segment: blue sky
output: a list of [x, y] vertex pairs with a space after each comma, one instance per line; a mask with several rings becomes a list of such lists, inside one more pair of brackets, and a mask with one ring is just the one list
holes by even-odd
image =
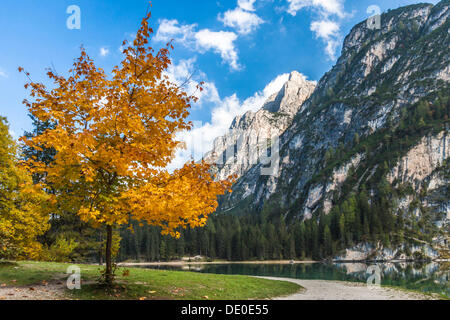
[[[297, 70], [311, 80], [317, 80], [333, 66], [340, 52], [342, 40], [352, 26], [368, 17], [367, 8], [371, 5], [376, 5], [383, 11], [418, 2], [404, 0], [203, 0], [153, 0], [151, 24], [155, 32], [152, 44], [157, 49], [168, 39], [174, 38], [175, 49], [172, 54], [173, 67], [168, 71], [174, 81], [180, 81], [189, 74], [194, 73], [192, 87], [199, 81], [206, 81], [205, 90], [198, 105], [193, 108], [190, 119], [196, 121], [197, 132], [207, 136], [207, 148], [209, 148], [212, 138], [226, 130], [232, 117], [248, 110], [256, 110], [267, 96], [280, 88], [290, 71]], [[2, 33], [0, 48], [0, 115], [8, 117], [12, 134], [17, 137], [31, 127], [26, 110], [21, 101], [28, 97], [24, 87], [25, 77], [16, 71], [19, 65], [31, 73], [33, 80], [46, 83], [45, 68], [54, 67], [58, 73], [64, 74], [78, 55], [80, 45], [84, 46], [96, 63], [107, 71], [120, 62], [121, 56], [119, 48], [123, 39], [131, 39], [147, 9], [148, 0], [39, 0], [2, 0], [0, 7], [0, 29]], [[77, 5], [80, 10], [81, 29], [68, 29], [66, 20], [72, 15], [66, 12], [70, 5]]]

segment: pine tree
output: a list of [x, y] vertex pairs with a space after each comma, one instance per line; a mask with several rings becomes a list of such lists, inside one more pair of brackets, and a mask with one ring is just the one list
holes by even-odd
[[332, 240], [330, 228], [327, 224], [324, 229], [323, 237], [323, 241], [324, 251], [325, 256], [328, 256], [332, 254]]
[[160, 243], [160, 247], [159, 252], [160, 258], [163, 260], [167, 260], [165, 261], [169, 260], [167, 258], [167, 245], [165, 240], [162, 240]]
[[295, 259], [297, 255], [296, 256], [295, 243], [294, 237], [289, 237], [290, 248], [289, 249], [289, 258], [291, 259]]

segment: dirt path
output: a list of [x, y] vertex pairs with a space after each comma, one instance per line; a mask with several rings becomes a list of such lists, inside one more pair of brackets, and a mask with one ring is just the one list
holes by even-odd
[[29, 286], [13, 287], [0, 287], [0, 300], [58, 300], [65, 299], [64, 293], [65, 289], [65, 285], [61, 282], [57, 282], [59, 283], [43, 284]]
[[273, 280], [289, 281], [300, 285], [305, 289], [297, 293], [292, 295], [274, 298], [274, 300], [428, 300], [433, 299], [433, 297], [418, 293], [396, 289], [383, 287], [381, 288], [368, 288], [366, 284], [340, 281], [316, 280], [306, 280], [287, 278], [263, 277], [262, 278]]

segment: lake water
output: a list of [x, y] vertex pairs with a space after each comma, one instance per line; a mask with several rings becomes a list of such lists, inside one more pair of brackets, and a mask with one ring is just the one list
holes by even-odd
[[[148, 268], [170, 270], [182, 270], [206, 273], [250, 275], [261, 276], [287, 277], [291, 278], [304, 279], [339, 280], [361, 282], [366, 282], [371, 273], [367, 273], [368, 267], [376, 264], [354, 263], [337, 263], [333, 264], [317, 263], [313, 264], [218, 264], [175, 266], [148, 266]], [[438, 293], [450, 298], [450, 288], [449, 284], [450, 270], [450, 263], [377, 263], [382, 285], [398, 286], [403, 288], [421, 291], [427, 293]]]

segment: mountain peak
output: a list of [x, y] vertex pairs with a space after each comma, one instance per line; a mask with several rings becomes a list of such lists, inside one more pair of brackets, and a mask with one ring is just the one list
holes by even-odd
[[306, 76], [305, 76], [299, 72], [295, 70], [291, 72], [289, 76], [288, 82], [293, 81], [306, 81]]
[[301, 102], [305, 101], [311, 94], [314, 90], [316, 85], [316, 81], [310, 81], [302, 74], [297, 71], [292, 71], [289, 76], [288, 80], [279, 91], [268, 98], [262, 107], [262, 109], [272, 112], [279, 112], [291, 115], [295, 115], [301, 106]]
[[307, 80], [305, 76], [296, 71], [290, 73], [288, 80], [279, 91], [270, 96], [259, 110], [255, 112], [249, 111], [242, 115], [235, 117], [228, 132], [223, 136], [216, 138], [214, 144], [213, 149], [204, 158], [216, 165], [218, 179], [224, 179], [233, 174], [240, 176], [246, 172], [253, 164], [257, 163], [258, 155], [253, 152], [257, 144], [270, 138], [278, 137], [287, 129], [305, 100], [309, 98], [316, 86], [316, 82]]

